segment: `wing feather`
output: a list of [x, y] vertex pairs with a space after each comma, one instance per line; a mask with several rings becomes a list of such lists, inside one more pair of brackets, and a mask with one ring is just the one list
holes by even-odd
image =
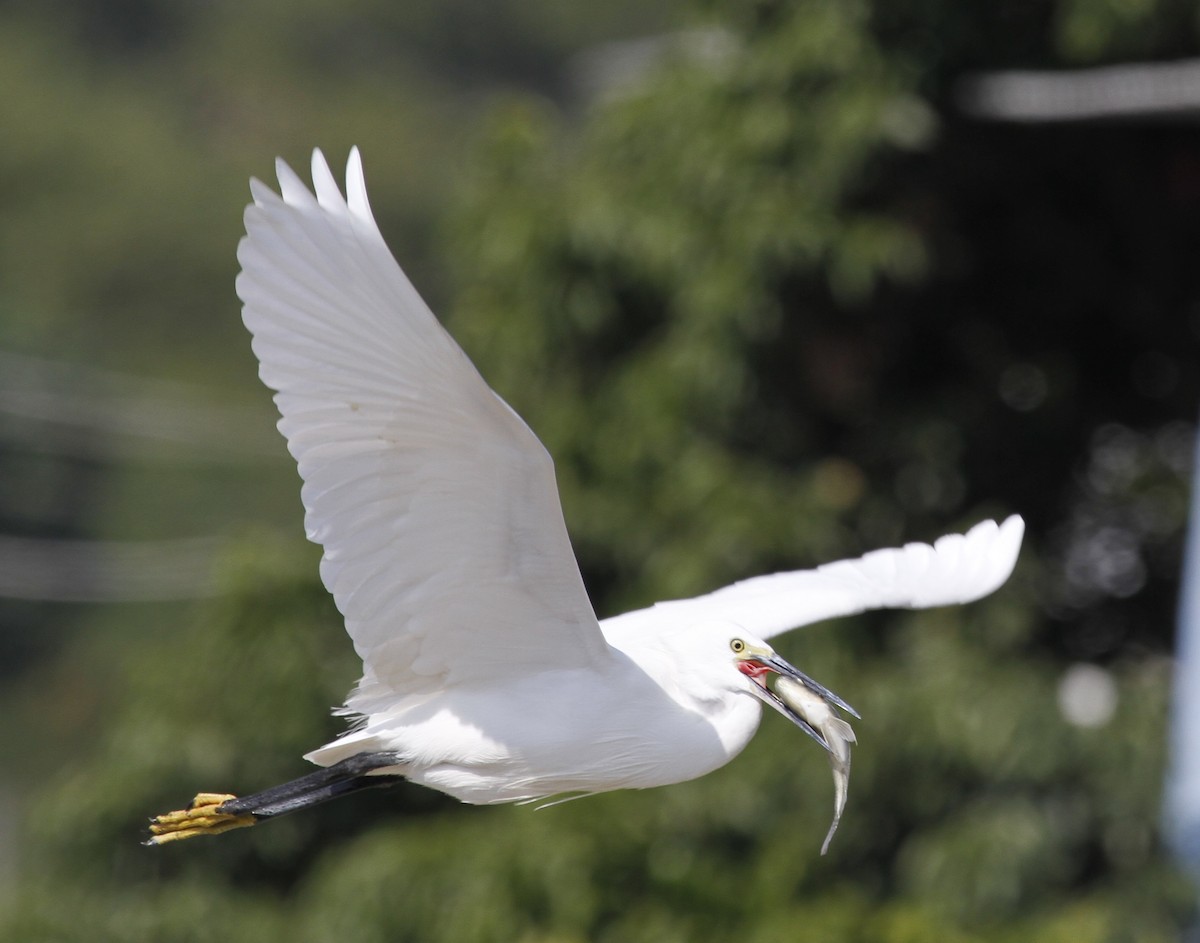
[[1014, 515], [998, 526], [994, 521], [983, 521], [964, 535], [946, 535], [933, 544], [911, 543], [902, 548], [877, 550], [858, 559], [833, 562], [812, 570], [783, 573], [752, 578], [693, 599], [660, 602], [651, 607], [606, 620], [601, 624], [607, 638], [618, 645], [623, 638], [669, 631], [704, 621], [719, 619], [734, 622], [763, 639], [803, 625], [878, 608], [924, 608], [970, 602], [992, 593], [1007, 580], [1016, 562], [1024, 530], [1022, 518]]
[[313, 152], [313, 193], [282, 160], [276, 164], [280, 193], [253, 179], [237, 287], [263, 381], [275, 391], [281, 430], [300, 469], [307, 536], [324, 547], [320, 571], [364, 663], [364, 678], [347, 705], [355, 712], [439, 684], [554, 667], [596, 667], [610, 657], [582, 583], [562, 518], [550, 457], [523, 421], [494, 394], [417, 294], [387, 249], [370, 210], [358, 149], [349, 156], [346, 200], [321, 153]]

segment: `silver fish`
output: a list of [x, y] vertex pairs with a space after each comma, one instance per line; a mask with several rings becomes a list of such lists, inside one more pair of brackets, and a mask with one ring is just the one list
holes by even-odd
[[833, 775], [835, 790], [835, 810], [832, 822], [821, 849], [824, 856], [839, 825], [846, 802], [851, 761], [850, 743], [856, 743], [856, 736], [849, 723], [840, 716], [836, 708], [818, 694], [797, 681], [784, 675], [778, 675], [774, 687], [775, 693], [804, 720], [820, 733], [828, 746], [828, 755]]

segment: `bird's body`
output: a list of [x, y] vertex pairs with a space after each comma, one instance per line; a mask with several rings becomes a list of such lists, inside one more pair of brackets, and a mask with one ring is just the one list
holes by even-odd
[[[833, 745], [805, 716], [829, 731], [848, 704], [777, 656], [766, 639], [800, 625], [879, 607], [923, 607], [971, 601], [995, 590], [1010, 574], [1022, 538], [1021, 519], [976, 525], [970, 532], [803, 571], [754, 578], [694, 599], [667, 602], [600, 622], [595, 618], [567, 537], [550, 457], [524, 422], [493, 392], [415, 292], [384, 244], [369, 207], [357, 150], [351, 152], [344, 199], [319, 151], [313, 156], [313, 193], [279, 161], [280, 195], [252, 180], [237, 286], [263, 381], [275, 391], [282, 431], [300, 470], [308, 536], [324, 548], [320, 575], [339, 607], [365, 671], [342, 711], [356, 720], [350, 732], [306, 757], [326, 770], [247, 798], [202, 793], [193, 807], [155, 819], [153, 843], [224, 830], [400, 777], [477, 804], [666, 785], [702, 776], [736, 757], [754, 734], [765, 702], [849, 763], [849, 733]], [[770, 675], [791, 679], [789, 704], [769, 689]]]
[[[395, 752], [409, 759], [402, 767], [381, 768], [378, 774], [396, 774], [474, 804], [540, 799], [564, 793], [592, 793], [624, 788], [648, 788], [694, 779], [724, 765], [745, 747], [757, 728], [761, 713], [757, 699], [728, 696], [729, 688], [679, 670], [677, 656], [659, 644], [645, 644], [628, 653], [614, 648], [603, 666], [593, 669], [543, 670], [515, 684], [508, 680], [451, 687], [366, 719], [364, 727], [306, 756], [318, 765], [330, 765], [362, 752]], [[731, 628], [713, 637], [714, 656], [728, 649]]]

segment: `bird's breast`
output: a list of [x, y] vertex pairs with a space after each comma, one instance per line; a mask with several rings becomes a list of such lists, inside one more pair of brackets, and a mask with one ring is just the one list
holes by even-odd
[[601, 792], [624, 788], [646, 788], [691, 780], [721, 767], [741, 751], [755, 731], [761, 714], [755, 699], [734, 694], [709, 704], [688, 703], [643, 672], [634, 670], [617, 679], [599, 677], [589, 672], [555, 672], [538, 676], [515, 692], [510, 686], [501, 698], [482, 690], [448, 697], [424, 722], [412, 717], [392, 747], [414, 757], [408, 778], [472, 803], [514, 801], [571, 792]]

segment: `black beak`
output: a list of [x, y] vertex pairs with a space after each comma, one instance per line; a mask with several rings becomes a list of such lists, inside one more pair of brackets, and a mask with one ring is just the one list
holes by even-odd
[[[859, 713], [844, 700], [775, 654], [763, 657], [754, 656], [751, 660], [779, 674], [793, 679], [831, 706], [845, 711], [857, 719], [861, 719]], [[770, 689], [760, 675], [750, 675], [754, 683], [752, 689], [756, 696], [798, 726], [825, 750], [832, 753], [831, 747], [822, 734]]]

